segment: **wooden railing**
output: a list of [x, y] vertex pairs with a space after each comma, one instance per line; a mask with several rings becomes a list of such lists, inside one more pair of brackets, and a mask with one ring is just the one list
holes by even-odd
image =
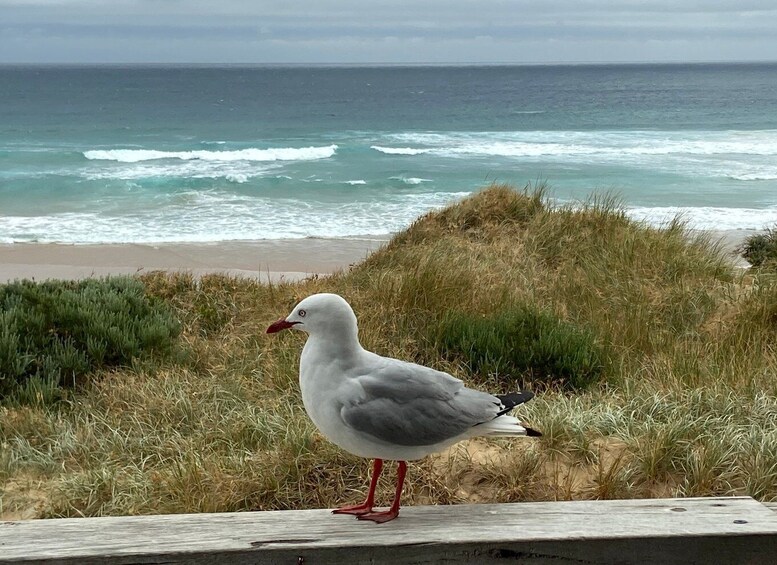
[[592, 501], [405, 507], [397, 520], [381, 525], [357, 520], [349, 516], [336, 516], [325, 510], [282, 511], [37, 520], [0, 523], [0, 563], [115, 564], [155, 563], [242, 564], [460, 563], [645, 564], [762, 564], [777, 563], [777, 513], [749, 497], [711, 498]]

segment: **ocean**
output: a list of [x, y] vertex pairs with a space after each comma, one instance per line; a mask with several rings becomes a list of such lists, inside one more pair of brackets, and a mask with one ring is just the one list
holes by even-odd
[[180, 66], [0, 66], [0, 242], [123, 243], [206, 242], [314, 237], [359, 238], [396, 233], [426, 211], [447, 205], [496, 181], [522, 186], [547, 182], [550, 196], [558, 202], [576, 202], [597, 194], [616, 195], [634, 218], [659, 225], [680, 214], [695, 228], [720, 230], [759, 229], [777, 223], [777, 64], [510, 66], [238, 66], [216, 67]]

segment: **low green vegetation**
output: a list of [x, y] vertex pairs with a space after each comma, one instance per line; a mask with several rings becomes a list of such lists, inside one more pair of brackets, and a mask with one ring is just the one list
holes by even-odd
[[[747, 494], [766, 500], [777, 499], [777, 288], [770, 272], [742, 273], [715, 243], [675, 222], [660, 230], [629, 220], [615, 200], [601, 197], [576, 206], [549, 205], [543, 190], [518, 190], [495, 185], [458, 204], [424, 216], [362, 262], [341, 273], [290, 284], [265, 285], [249, 279], [157, 273], [139, 278], [150, 304], [164, 303], [181, 325], [175, 356], [155, 355], [146, 363], [97, 364], [64, 401], [0, 406], [0, 511], [5, 517], [68, 516], [322, 507], [362, 500], [370, 463], [339, 451], [319, 435], [304, 413], [297, 386], [298, 358], [305, 337], [298, 331], [265, 336], [266, 325], [288, 312], [296, 301], [314, 292], [336, 292], [346, 297], [357, 312], [363, 346], [382, 354], [423, 363], [459, 376], [470, 385], [501, 393], [521, 384], [539, 395], [516, 413], [545, 435], [535, 440], [471, 441], [413, 465], [404, 500], [406, 504], [664, 496]], [[391, 499], [391, 484], [380, 485], [379, 498]]]
[[561, 319], [549, 312], [540, 311], [529, 305], [512, 305], [495, 314], [487, 316], [453, 311], [446, 313], [438, 330], [437, 347], [446, 358], [463, 360], [471, 373], [478, 375], [493, 375], [507, 386], [518, 388], [542, 383], [580, 389], [598, 381], [604, 374], [603, 356], [591, 333]]
[[6, 397], [18, 401], [53, 401], [61, 387], [72, 385], [91, 372], [102, 368], [126, 366], [142, 354], [169, 351], [173, 340], [180, 331], [180, 326], [161, 300], [146, 296], [142, 281], [125, 276], [100, 280], [31, 282], [24, 281], [0, 285], [0, 399]]
[[739, 246], [738, 251], [753, 267], [765, 267], [773, 269], [777, 269], [777, 228], [770, 228], [761, 233], [758, 233], [748, 236], [741, 246]]

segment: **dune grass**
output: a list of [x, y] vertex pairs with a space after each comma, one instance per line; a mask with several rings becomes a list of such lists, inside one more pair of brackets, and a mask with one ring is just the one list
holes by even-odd
[[[539, 393], [519, 414], [545, 435], [537, 440], [472, 441], [412, 465], [404, 500], [406, 504], [736, 494], [749, 494], [763, 500], [777, 499], [777, 289], [775, 278], [766, 272], [744, 279], [713, 241], [693, 234], [677, 221], [659, 230], [629, 220], [613, 198], [597, 198], [577, 206], [550, 206], [542, 188], [521, 191], [494, 185], [463, 202], [422, 217], [361, 263], [333, 276], [289, 284], [266, 285], [241, 278], [155, 273], [140, 277], [149, 295], [164, 300], [181, 321], [180, 353], [169, 359], [154, 358], [125, 367], [98, 370], [77, 392], [54, 404], [0, 406], [0, 511], [4, 516], [45, 517], [325, 507], [363, 499], [370, 463], [344, 453], [320, 437], [303, 412], [297, 386], [298, 358], [305, 336], [294, 331], [266, 337], [263, 330], [305, 296], [321, 291], [342, 293], [358, 313], [362, 345], [379, 353], [427, 364], [457, 375], [472, 385], [501, 393], [522, 384]], [[547, 338], [547, 327], [559, 333], [566, 348], [537, 346], [550, 366], [564, 366], [560, 377], [514, 355], [516, 349]], [[490, 339], [479, 357], [468, 348], [460, 320], [484, 320], [503, 328], [500, 338]], [[520, 344], [509, 338], [515, 312], [536, 323]], [[389, 480], [380, 485], [379, 499], [391, 499]]]

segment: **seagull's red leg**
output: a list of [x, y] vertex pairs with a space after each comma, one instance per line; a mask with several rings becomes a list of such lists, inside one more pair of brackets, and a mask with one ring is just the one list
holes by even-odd
[[407, 465], [405, 461], [398, 461], [398, 468], [397, 485], [395, 493], [395, 497], [391, 507], [388, 511], [380, 512], [371, 512], [358, 515], [357, 518], [361, 520], [369, 520], [378, 523], [383, 523], [392, 520], [398, 516], [400, 507], [400, 500], [403, 488], [404, 481], [407, 469]]
[[383, 459], [374, 459], [373, 471], [368, 494], [364, 503], [355, 505], [338, 508], [331, 512], [335, 514], [341, 514], [360, 515], [372, 512], [374, 502], [375, 492], [379, 477], [382, 471], [383, 463]]

